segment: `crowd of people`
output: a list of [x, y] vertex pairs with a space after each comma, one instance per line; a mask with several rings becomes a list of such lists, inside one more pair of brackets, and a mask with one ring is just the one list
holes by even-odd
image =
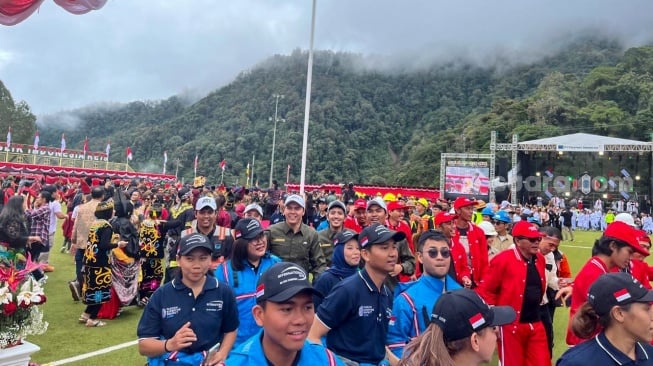
[[[548, 206], [485, 202], [462, 196], [449, 201], [393, 196], [359, 197], [351, 184], [341, 192], [283, 192], [275, 185], [266, 191], [203, 186], [166, 185], [133, 180], [117, 187], [110, 180], [99, 186], [83, 181], [69, 187], [31, 185], [28, 192], [8, 194], [0, 215], [0, 242], [24, 248], [30, 256], [47, 264], [47, 254], [55, 245], [49, 227], [61, 217], [68, 231], [60, 248], [75, 256], [76, 274], [70, 285], [73, 298], [87, 305], [78, 321], [91, 328], [105, 326], [127, 304], [144, 308], [138, 327], [139, 351], [151, 366], [174, 363], [181, 365], [476, 365], [491, 360], [496, 351], [503, 366], [551, 365], [554, 343], [553, 320], [557, 308], [569, 301], [571, 314], [566, 343], [573, 347], [557, 361], [558, 365], [581, 365], [587, 358], [602, 365], [611, 359], [618, 364], [652, 364], [653, 315], [649, 280], [653, 271], [644, 261], [652, 244], [631, 213], [616, 213], [592, 248], [592, 256], [573, 279], [566, 256], [559, 248], [563, 239], [573, 240], [573, 211], [550, 202]], [[69, 213], [61, 213], [61, 200]]]

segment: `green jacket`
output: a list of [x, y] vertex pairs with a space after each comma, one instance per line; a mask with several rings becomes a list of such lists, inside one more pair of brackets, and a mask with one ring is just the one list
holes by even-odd
[[[331, 267], [333, 251], [335, 236], [339, 233], [334, 231], [329, 227], [325, 230], [319, 231], [318, 234], [319, 240], [319, 244], [325, 257], [327, 267]], [[348, 231], [355, 232], [353, 231], [343, 227], [343, 231]]]
[[280, 222], [269, 227], [270, 235], [270, 252], [279, 257], [284, 261], [292, 262], [301, 266], [309, 273], [313, 275], [313, 281], [326, 269], [326, 261], [320, 246], [317, 231], [302, 223], [299, 232], [294, 233], [286, 222]]

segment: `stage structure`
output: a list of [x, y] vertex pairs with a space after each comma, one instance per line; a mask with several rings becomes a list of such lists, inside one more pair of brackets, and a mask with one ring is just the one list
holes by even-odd
[[[511, 168], [507, 178], [510, 186], [510, 199], [512, 204], [518, 204], [518, 193], [525, 188], [534, 188], [538, 186], [546, 195], [551, 190], [558, 193], [565, 187], [568, 196], [570, 191], [586, 194], [611, 191], [629, 200], [628, 191], [632, 192], [633, 182], [640, 181], [640, 159], [648, 162], [642, 170], [648, 172], [644, 177], [648, 183], [648, 194], [653, 191], [653, 181], [651, 175], [653, 168], [653, 143], [582, 133], [519, 142], [517, 134], [512, 136], [512, 143], [497, 143], [497, 132], [492, 130], [489, 157], [495, 162], [497, 151], [511, 151]], [[554, 175], [551, 168], [546, 167], [557, 163], [559, 167], [564, 165], [568, 169], [575, 169], [577, 173], [573, 175]], [[586, 170], [588, 165], [599, 166], [601, 175], [592, 177]], [[525, 163], [520, 172], [520, 161], [532, 161], [541, 162], [536, 168]], [[585, 162], [574, 153], [590, 153]], [[490, 184], [490, 197], [494, 199], [495, 187]], [[490, 177], [493, 182], [496, 178], [491, 173]], [[605, 170], [612, 170], [606, 174]]]

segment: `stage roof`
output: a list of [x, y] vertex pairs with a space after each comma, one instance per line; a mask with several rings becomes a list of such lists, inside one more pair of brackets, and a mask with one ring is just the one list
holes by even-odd
[[515, 144], [497, 144], [497, 150], [541, 151], [591, 152], [612, 151], [629, 151], [633, 152], [646, 151], [653, 151], [653, 143], [640, 141], [582, 133], [577, 133], [566, 135], [541, 139], [519, 142]]

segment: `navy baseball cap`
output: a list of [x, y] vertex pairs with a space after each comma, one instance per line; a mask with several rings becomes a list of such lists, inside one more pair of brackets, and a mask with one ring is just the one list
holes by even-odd
[[257, 219], [251, 218], [241, 218], [237, 223], [234, 229], [234, 236], [236, 239], [243, 238], [241, 239], [252, 240], [258, 236], [264, 231], [260, 223]]
[[347, 243], [348, 241], [353, 240], [358, 240], [359, 235], [356, 233], [352, 231], [346, 230], [339, 232], [335, 237], [333, 242], [334, 246]]
[[431, 316], [431, 322], [440, 327], [443, 332], [445, 341], [450, 342], [466, 338], [486, 327], [490, 327], [499, 326], [511, 323], [516, 319], [516, 313], [512, 307], [508, 306], [495, 306], [491, 307], [474, 291], [467, 289], [461, 289], [443, 294], [442, 294], [434, 306]]
[[262, 274], [257, 283], [256, 292], [256, 302], [261, 303], [265, 301], [269, 301], [279, 303], [287, 301], [299, 293], [305, 291], [321, 298], [324, 297], [320, 292], [312, 287], [309, 281], [306, 271], [300, 266], [296, 264], [288, 262], [281, 262], [275, 264]]
[[385, 226], [378, 223], [373, 223], [373, 224], [363, 229], [359, 235], [359, 243], [361, 248], [365, 248], [371, 245], [376, 244], [381, 244], [386, 242], [391, 239], [397, 242], [402, 240], [406, 238], [406, 236], [403, 232], [393, 231], [389, 229]]
[[206, 236], [198, 233], [194, 233], [181, 238], [179, 245], [179, 255], [185, 256], [192, 252], [194, 249], [201, 248], [207, 249], [211, 254], [213, 251], [213, 245], [211, 244]]
[[588, 302], [594, 309], [597, 315], [602, 316], [608, 314], [614, 306], [622, 306], [637, 302], [653, 302], [653, 291], [644, 288], [642, 284], [628, 273], [620, 272], [602, 274], [589, 288], [588, 298]]

